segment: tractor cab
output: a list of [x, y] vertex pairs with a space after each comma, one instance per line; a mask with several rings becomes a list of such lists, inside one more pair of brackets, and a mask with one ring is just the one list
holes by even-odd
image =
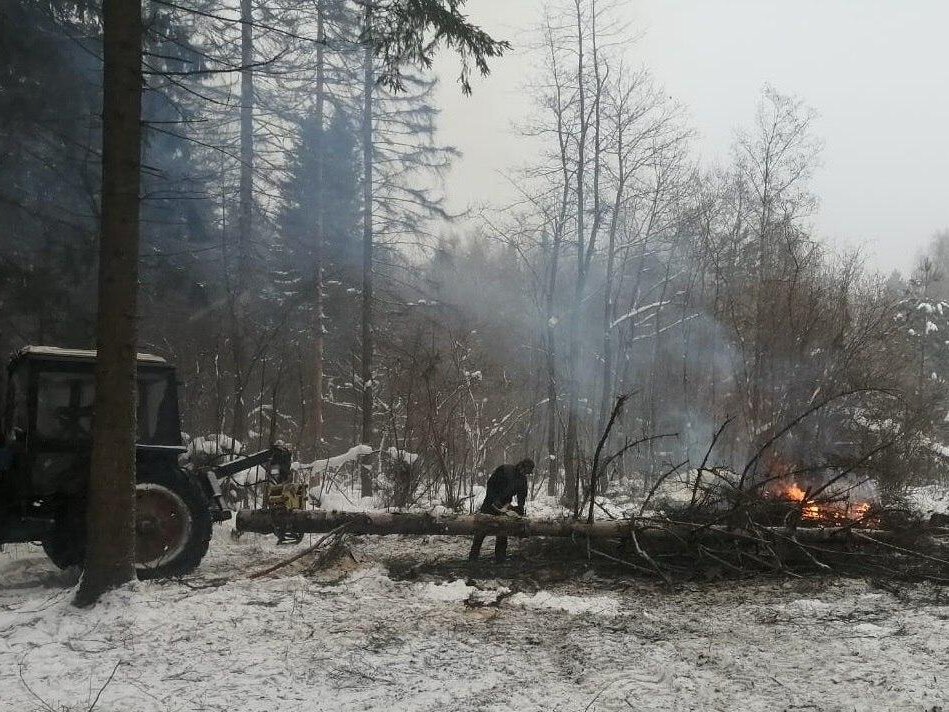
[[[40, 500], [81, 492], [84, 488], [91, 448], [96, 352], [48, 347], [31, 346], [18, 351], [9, 363], [2, 423], [8, 461], [12, 461], [13, 475], [0, 479], [1, 502]], [[147, 354], [138, 354], [138, 440], [139, 458], [165, 455], [174, 458], [183, 451], [180, 432], [175, 371], [163, 358]]]

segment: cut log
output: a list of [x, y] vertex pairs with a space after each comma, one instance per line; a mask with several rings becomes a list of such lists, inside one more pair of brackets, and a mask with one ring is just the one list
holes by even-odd
[[[282, 511], [270, 510], [243, 510], [237, 513], [236, 524], [238, 531], [262, 533], [289, 531], [304, 533], [326, 533], [344, 525], [347, 532], [353, 534], [390, 535], [445, 535], [468, 536], [480, 533], [522, 538], [541, 537], [626, 540], [634, 530], [639, 541], [650, 547], [727, 541], [744, 542], [751, 544], [780, 541], [830, 545], [838, 543], [852, 545], [856, 540], [850, 528], [779, 528], [747, 530], [644, 518], [632, 520], [604, 520], [591, 523], [569, 519], [534, 519], [509, 516], [473, 515], [437, 515], [425, 513], [385, 512], [352, 512], [317, 510]], [[907, 532], [861, 530], [878, 541], [895, 541], [906, 538]]]
[[352, 512], [317, 510], [278, 511], [272, 510], [242, 510], [237, 513], [236, 526], [239, 531], [270, 533], [279, 528], [302, 533], [325, 533], [345, 524], [347, 533], [386, 535], [454, 535], [465, 536], [483, 532], [489, 535], [504, 535], [514, 537], [566, 537], [621, 538], [629, 532], [629, 521], [615, 520], [588, 523], [564, 519], [533, 519], [510, 516], [475, 515], [436, 515], [425, 513], [383, 512]]

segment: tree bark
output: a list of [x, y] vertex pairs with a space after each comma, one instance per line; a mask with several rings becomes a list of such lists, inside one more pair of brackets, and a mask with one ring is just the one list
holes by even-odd
[[[362, 126], [363, 180], [363, 248], [362, 283], [361, 348], [361, 378], [362, 382], [361, 415], [361, 443], [370, 444], [372, 440], [373, 380], [372, 372], [373, 344], [372, 302], [373, 296], [372, 264], [373, 254], [373, 94], [375, 87], [373, 68], [373, 49], [368, 43], [364, 48], [363, 118]], [[363, 497], [371, 496], [373, 490], [370, 460], [366, 458], [360, 458], [360, 475], [361, 493]], [[371, 21], [371, 3], [366, 3], [365, 21], [367, 29]]]
[[140, 177], [142, 73], [141, 60], [143, 29], [140, 0], [105, 0], [103, 7], [103, 131], [101, 221], [98, 286], [96, 391], [93, 442], [87, 506], [85, 571], [75, 598], [76, 605], [92, 605], [104, 593], [135, 578], [134, 562], [136, 399], [136, 358]]

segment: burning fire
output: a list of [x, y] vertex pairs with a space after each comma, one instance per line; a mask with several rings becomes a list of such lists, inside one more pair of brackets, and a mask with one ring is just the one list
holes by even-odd
[[795, 474], [800, 471], [791, 461], [772, 453], [767, 461], [767, 469], [771, 477], [766, 491], [771, 498], [799, 505], [802, 519], [809, 522], [831, 525], [843, 525], [856, 523], [871, 523], [873, 504], [865, 499], [852, 499], [856, 493], [856, 488], [847, 486], [849, 482], [843, 481], [838, 483], [839, 487], [831, 487], [813, 494], [819, 487], [806, 488], [797, 482]]
[[[794, 502], [804, 502], [807, 494], [798, 484], [792, 483], [783, 493], [785, 498]], [[821, 515], [820, 507], [814, 503], [805, 503], [802, 509], [802, 518], [809, 520], [821, 520]]]
[[828, 523], [846, 523], [865, 519], [871, 510], [871, 503], [864, 501], [860, 502], [840, 501], [818, 502], [808, 500], [808, 492], [795, 482], [782, 486], [777, 493], [779, 498], [802, 504], [802, 516], [804, 520]]

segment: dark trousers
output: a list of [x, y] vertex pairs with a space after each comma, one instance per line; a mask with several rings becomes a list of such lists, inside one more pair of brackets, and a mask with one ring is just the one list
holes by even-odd
[[[507, 536], [496, 536], [495, 549], [495, 560], [498, 562], [504, 561], [506, 557], [508, 538]], [[475, 535], [469, 555], [469, 560], [478, 560], [483, 542], [487, 535], [480, 533]]]

